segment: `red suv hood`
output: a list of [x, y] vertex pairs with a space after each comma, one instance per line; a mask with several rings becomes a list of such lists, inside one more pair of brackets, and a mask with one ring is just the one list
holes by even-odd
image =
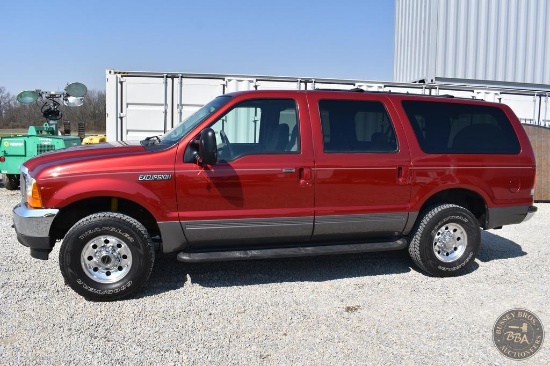
[[127, 157], [139, 154], [150, 153], [137, 141], [128, 142], [124, 141], [118, 141], [112, 142], [77, 146], [48, 152], [30, 159], [24, 163], [28, 170], [32, 175], [36, 176], [39, 172], [52, 167], [59, 167], [65, 165], [70, 165], [72, 166], [84, 163], [90, 168], [94, 165], [100, 164], [107, 168], [105, 160], [123, 156]]

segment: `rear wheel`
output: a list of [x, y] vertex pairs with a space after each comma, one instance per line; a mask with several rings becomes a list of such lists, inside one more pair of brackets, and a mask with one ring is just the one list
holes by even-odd
[[151, 239], [145, 227], [135, 219], [119, 213], [105, 212], [88, 216], [76, 223], [69, 231], [64, 239], [60, 250], [59, 259], [61, 271], [67, 284], [76, 292], [88, 299], [98, 301], [105, 301], [116, 300], [129, 296], [145, 285], [151, 273], [154, 262], [154, 247]]
[[2, 179], [4, 186], [7, 190], [16, 190], [19, 188], [20, 180], [20, 176], [15, 174], [2, 174]]
[[415, 227], [409, 247], [409, 252], [414, 262], [423, 270], [435, 276], [453, 276], [464, 272], [472, 265], [480, 247], [481, 238], [479, 224], [477, 220], [470, 211], [460, 206], [449, 204], [442, 204], [427, 210]]

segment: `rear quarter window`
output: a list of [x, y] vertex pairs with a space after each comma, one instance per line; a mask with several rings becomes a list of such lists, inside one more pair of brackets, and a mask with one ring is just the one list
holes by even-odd
[[503, 111], [497, 107], [439, 102], [411, 101], [403, 101], [402, 104], [409, 119], [421, 148], [424, 152], [434, 154], [518, 154], [520, 150], [520, 145], [511, 123]]

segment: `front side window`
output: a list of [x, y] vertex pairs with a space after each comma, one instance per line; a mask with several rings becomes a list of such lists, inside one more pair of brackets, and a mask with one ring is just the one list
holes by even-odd
[[160, 144], [172, 145], [181, 139], [207, 118], [231, 100], [231, 97], [223, 95], [216, 98], [202, 107], [197, 111], [160, 138]]
[[242, 156], [253, 154], [269, 154], [296, 153], [300, 151], [299, 138], [299, 126], [297, 114], [296, 101], [289, 99], [255, 99], [240, 103], [210, 126], [215, 132], [218, 145], [218, 157], [220, 161], [232, 161]]
[[520, 146], [514, 130], [509, 120], [503, 111], [498, 107], [441, 102], [403, 101], [403, 106], [411, 123], [421, 148], [425, 153], [440, 154], [519, 154]]
[[383, 104], [376, 101], [325, 100], [320, 100], [319, 106], [323, 135], [324, 151], [328, 153], [350, 152], [381, 153], [390, 153], [397, 152], [398, 148], [395, 132], [391, 121]]

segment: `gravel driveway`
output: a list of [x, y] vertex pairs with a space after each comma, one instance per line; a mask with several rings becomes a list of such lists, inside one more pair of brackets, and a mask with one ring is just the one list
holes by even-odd
[[[134, 298], [113, 303], [89, 303], [64, 285], [58, 266], [59, 245], [54, 249], [48, 261], [32, 260], [28, 250], [18, 243], [11, 225], [11, 209], [19, 200], [19, 192], [7, 191], [0, 185], [0, 364], [97, 365], [105, 364], [268, 365], [375, 365], [402, 364], [451, 365], [510, 365], [519, 363], [501, 356], [492, 341], [492, 327], [501, 314], [512, 308], [524, 308], [536, 314], [549, 331], [550, 327], [550, 204], [538, 203], [539, 211], [532, 220], [523, 224], [482, 233], [482, 249], [471, 272], [456, 278], [433, 278], [418, 272], [406, 252], [390, 252], [358, 255], [200, 264], [180, 264], [173, 255], [158, 258], [148, 285]], [[540, 351], [521, 365], [543, 365], [550, 361], [550, 340], [546, 339]]]

